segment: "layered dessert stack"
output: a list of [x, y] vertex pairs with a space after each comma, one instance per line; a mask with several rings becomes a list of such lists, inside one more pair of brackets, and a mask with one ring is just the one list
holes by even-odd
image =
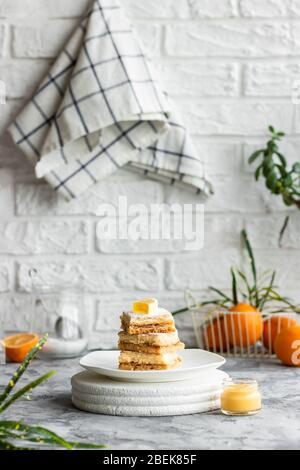
[[134, 302], [132, 311], [128, 312], [124, 312], [121, 316], [121, 325], [122, 329], [119, 334], [119, 341], [118, 346], [120, 350], [119, 363], [119, 368], [125, 370], [160, 370], [173, 369], [179, 367], [182, 361], [177, 351], [184, 348], [184, 344], [179, 339], [172, 314], [163, 308], [159, 308], [156, 299], [146, 299], [140, 301]]

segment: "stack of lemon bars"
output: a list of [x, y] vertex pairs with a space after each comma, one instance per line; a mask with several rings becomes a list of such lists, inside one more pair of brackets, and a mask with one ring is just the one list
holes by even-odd
[[179, 339], [172, 314], [166, 310], [158, 307], [158, 303], [156, 299], [145, 299], [133, 303], [132, 311], [128, 312], [123, 312], [121, 316], [121, 325], [122, 329], [119, 333], [119, 341], [118, 346], [120, 350], [119, 361], [119, 368], [125, 370], [161, 370], [174, 369], [180, 366], [182, 361], [181, 357], [177, 353], [178, 350], [184, 349], [185, 345]]

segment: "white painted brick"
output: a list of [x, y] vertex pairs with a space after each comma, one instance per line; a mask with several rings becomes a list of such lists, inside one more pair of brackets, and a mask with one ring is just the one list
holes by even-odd
[[160, 51], [162, 28], [160, 25], [139, 23], [134, 23], [134, 28], [138, 36], [138, 39], [142, 48], [145, 53], [149, 58], [156, 57], [160, 56]]
[[5, 166], [6, 163], [12, 162], [12, 165], [17, 166], [17, 163], [19, 163], [19, 158], [21, 154], [21, 152], [19, 148], [15, 145], [9, 133], [5, 132], [6, 133], [3, 133], [0, 139], [0, 162], [1, 166]]
[[181, 56], [204, 57], [210, 56], [245, 57], [272, 57], [280, 55], [298, 55], [300, 41], [299, 32], [299, 24], [295, 23], [291, 24], [287, 22], [251, 22], [239, 20], [241, 21], [228, 22], [224, 21], [220, 22], [206, 23], [203, 22], [194, 24], [170, 25], [166, 27], [166, 50], [169, 56]]
[[[97, 239], [97, 248], [99, 252], [106, 253], [164, 253], [173, 252], [184, 251], [185, 247], [184, 241], [178, 240], [152, 240], [148, 238], [149, 236], [147, 229], [144, 226], [144, 234], [137, 240], [103, 239], [98, 236]], [[134, 219], [130, 221], [134, 224]], [[146, 239], [141, 238], [146, 236]], [[118, 220], [115, 221], [118, 223]]]
[[203, 250], [197, 254], [183, 256], [171, 259], [167, 262], [166, 285], [171, 290], [178, 290], [191, 289], [199, 291], [206, 289], [211, 285], [221, 289], [230, 287], [230, 266], [240, 265], [240, 257], [238, 248], [235, 250], [224, 250], [220, 251], [216, 249], [212, 250]]
[[35, 180], [35, 177], [33, 169], [24, 155], [20, 148], [14, 144], [8, 132], [3, 134], [0, 140], [0, 167], [10, 170], [13, 175], [14, 181], [23, 181], [29, 177], [33, 180]]
[[217, 248], [223, 247], [229, 249], [235, 249], [239, 246], [241, 238], [241, 231], [243, 227], [243, 223], [242, 218], [238, 215], [224, 214], [217, 215], [212, 215], [206, 212], [205, 217], [205, 225], [204, 248], [206, 250], [213, 250]]
[[276, 250], [268, 251], [264, 250], [264, 251], [257, 252], [256, 257], [259, 272], [264, 272], [270, 270], [276, 270], [277, 272], [276, 285], [279, 286], [278, 289], [282, 295], [286, 295], [286, 290], [299, 290], [300, 266], [299, 257], [295, 256], [295, 252], [291, 250]]
[[217, 102], [210, 103], [198, 101], [199, 102], [180, 104], [181, 111], [189, 128], [194, 134], [205, 135], [213, 134], [220, 135], [238, 135], [242, 136], [247, 135], [254, 136], [263, 134], [271, 122], [275, 127], [285, 129], [287, 133], [291, 132], [293, 128], [293, 119], [294, 117], [293, 108], [289, 102], [285, 103], [251, 102], [241, 100], [237, 102], [225, 102], [221, 103]]
[[86, 223], [75, 221], [51, 221], [29, 222], [15, 222], [0, 223], [0, 254], [7, 254], [21, 255], [28, 254], [82, 254], [88, 252], [88, 227]]
[[294, 129], [295, 133], [299, 134], [300, 132], [300, 107], [299, 105], [295, 105], [293, 106], [294, 112]]
[[2, 105], [0, 105], [0, 135], [1, 137], [19, 110], [21, 109], [23, 102], [19, 100], [11, 100], [6, 102], [6, 104]]
[[[5, 47], [7, 32], [7, 28], [5, 24], [4, 23], [0, 23], [0, 57], [2, 57], [5, 53]], [[1, 13], [0, 15], [1, 17]]]
[[26, 24], [13, 26], [13, 52], [15, 57], [26, 58], [55, 58], [60, 50], [62, 49], [73, 30], [76, 25], [75, 21], [65, 19], [67, 20], [54, 20], [30, 25]]
[[0, 78], [6, 85], [7, 98], [16, 98], [29, 97], [40, 82], [49, 67], [49, 61], [34, 61], [30, 60], [26, 61], [19, 61], [7, 60], [2, 63], [0, 61]]
[[192, 19], [196, 17], [201, 18], [228, 18], [236, 16], [236, 6], [234, 0], [189, 0], [188, 2], [190, 6], [190, 15]]
[[201, 201], [205, 203], [205, 209], [206, 213], [217, 213], [236, 212], [240, 213], [247, 212], [264, 212], [266, 209], [266, 203], [264, 200], [263, 190], [259, 188], [256, 182], [251, 178], [246, 178], [239, 175], [238, 179], [233, 176], [231, 178], [223, 177], [216, 177], [213, 179], [215, 192], [214, 196], [206, 201], [190, 192], [181, 190], [177, 188], [166, 188], [166, 201], [169, 203], [174, 203], [180, 198], [181, 202], [190, 203], [200, 203]]
[[245, 227], [247, 231], [249, 238], [254, 249], [264, 250], [273, 249], [277, 251], [279, 247], [279, 239], [280, 231], [283, 225], [285, 218], [285, 214], [278, 214], [276, 215], [267, 215], [252, 217], [247, 217], [245, 221]]
[[231, 0], [163, 0], [148, 0], [144, 1], [138, 0], [123, 0], [123, 4], [127, 12], [133, 17], [149, 19], [154, 18], [160, 18], [164, 19], [173, 18], [213, 18], [230, 17], [235, 16], [236, 12], [234, 2]]
[[241, 144], [222, 142], [206, 142], [200, 137], [194, 137], [194, 144], [199, 154], [204, 156], [205, 166], [206, 164], [207, 173], [213, 178], [216, 176], [232, 176], [233, 174], [240, 173], [243, 167], [243, 156]]
[[13, 294], [4, 294], [0, 295], [0, 305], [1, 313], [5, 320], [5, 334], [11, 334], [16, 331], [16, 332], [25, 331], [29, 331], [33, 315], [33, 299], [31, 295], [20, 295], [15, 293]]
[[0, 16], [26, 17], [32, 17], [37, 20], [40, 16], [45, 17], [58, 17], [79, 16], [83, 13], [90, 3], [90, 0], [49, 0], [0, 0]]
[[160, 1], [156, 0], [149, 0], [145, 1], [135, 0], [123, 0], [123, 4], [128, 14], [133, 17], [146, 19], [159, 18], [188, 18], [190, 15], [189, 1], [185, 0], [164, 0]]
[[71, 202], [67, 202], [61, 197], [57, 195], [51, 187], [47, 185], [31, 184], [21, 184], [17, 185], [16, 200], [17, 211], [18, 215], [60, 215], [71, 214], [75, 215], [88, 214], [97, 214], [100, 205], [109, 203], [118, 206], [119, 196], [126, 196], [129, 204], [138, 202], [148, 206], [153, 203], [163, 202], [163, 189], [161, 184], [152, 181], [136, 180], [123, 181], [121, 178], [112, 178], [96, 185], [85, 193], [78, 199]]
[[11, 217], [14, 211], [14, 206], [13, 185], [12, 187], [13, 181], [13, 174], [11, 170], [5, 169], [0, 168], [0, 220]]
[[11, 289], [12, 285], [11, 267], [7, 260], [6, 260], [2, 258], [0, 260], [0, 293], [4, 293], [9, 291]]
[[296, 17], [300, 17], [300, 1], [298, 0], [240, 0], [240, 9], [242, 16], [254, 18], [290, 17], [291, 18]]
[[158, 65], [157, 69], [159, 73], [158, 77], [167, 93], [175, 97], [186, 95], [198, 97], [203, 96], [238, 96], [239, 92], [239, 70], [237, 64], [226, 64], [217, 62], [213, 64], [207, 63], [201, 63], [193, 61], [178, 61], [165, 64]]
[[231, 212], [231, 211], [248, 213], [255, 212], [264, 212], [265, 210], [264, 200], [262, 195], [256, 182], [252, 179], [241, 177], [235, 178], [222, 178], [216, 179], [216, 195], [207, 202], [206, 209], [209, 212]]
[[285, 296], [292, 300], [292, 303], [299, 306], [300, 304], [300, 295], [299, 288], [294, 290], [290, 289], [287, 287], [286, 289], [285, 287], [284, 294]]
[[278, 63], [274, 64], [258, 64], [250, 65], [245, 68], [245, 95], [250, 96], [276, 96], [291, 97], [292, 93], [293, 82], [296, 80], [300, 80], [300, 63], [285, 64]]
[[291, 214], [288, 226], [284, 234], [282, 241], [282, 245], [281, 245], [283, 248], [299, 250], [300, 248], [300, 222], [299, 215], [300, 214], [296, 213], [292, 215]]
[[18, 286], [21, 291], [26, 291], [30, 290], [31, 283], [28, 273], [33, 266], [37, 269], [45, 283], [53, 283], [62, 284], [66, 282], [78, 289], [79, 288], [87, 292], [112, 292], [128, 290], [138, 290], [145, 291], [150, 289], [155, 291], [160, 289], [162, 274], [162, 268], [160, 260], [155, 258], [147, 259], [139, 259], [107, 258], [98, 256], [98, 263], [94, 257], [93, 261], [78, 261], [75, 263], [67, 260], [63, 261], [51, 261], [46, 263], [38, 262], [35, 264], [21, 263], [19, 267], [18, 276]]

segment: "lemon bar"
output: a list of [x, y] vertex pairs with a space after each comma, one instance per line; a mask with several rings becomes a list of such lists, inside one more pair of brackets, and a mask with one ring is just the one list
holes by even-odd
[[178, 350], [184, 349], [185, 345], [179, 339], [177, 332], [173, 333], [167, 333], [132, 335], [128, 334], [124, 332], [119, 332], [119, 339], [118, 348], [123, 351], [132, 351], [148, 353], [153, 354], [162, 354], [175, 352]]
[[141, 345], [141, 344], [126, 343], [126, 342], [119, 341], [118, 346], [119, 350], [124, 351], [130, 351], [143, 353], [160, 355], [170, 353], [176, 352], [176, 351], [184, 349], [185, 345], [181, 342], [180, 341], [177, 343], [173, 345], [161, 347], [162, 346], [153, 346], [146, 344]]
[[129, 351], [121, 351], [119, 358], [119, 368], [126, 370], [164, 370], [173, 369], [181, 365], [181, 359], [176, 353], [172, 353], [157, 355], [155, 354], [141, 353]]
[[169, 333], [154, 333], [135, 335], [129, 334], [123, 331], [119, 331], [119, 341], [139, 345], [143, 345], [145, 344], [153, 346], [164, 347], [177, 344], [179, 340], [178, 332], [177, 331]]
[[135, 335], [149, 333], [168, 333], [176, 331], [174, 320], [171, 314], [167, 310], [163, 309], [158, 309], [158, 312], [154, 314], [138, 314], [131, 312], [124, 312], [121, 316], [121, 325], [123, 330], [127, 333]]

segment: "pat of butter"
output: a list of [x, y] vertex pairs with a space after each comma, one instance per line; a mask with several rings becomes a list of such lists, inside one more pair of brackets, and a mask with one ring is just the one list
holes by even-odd
[[158, 309], [158, 303], [156, 299], [145, 299], [143, 300], [135, 301], [133, 304], [133, 311], [134, 313], [147, 314], [153, 314], [157, 313]]

